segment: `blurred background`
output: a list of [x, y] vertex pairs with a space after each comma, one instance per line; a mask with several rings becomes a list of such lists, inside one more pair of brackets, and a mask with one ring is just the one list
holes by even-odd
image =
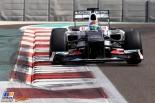
[[155, 21], [155, 0], [1, 0], [0, 5], [0, 20], [3, 21], [72, 21], [73, 19], [73, 13], [74, 7], [73, 9], [73, 4], [75, 4], [75, 6], [74, 6], [76, 10], [81, 10], [92, 7], [98, 7], [101, 9], [106, 9], [110, 10], [110, 16], [112, 21], [116, 21], [120, 22], [124, 21], [125, 22], [151, 22]]

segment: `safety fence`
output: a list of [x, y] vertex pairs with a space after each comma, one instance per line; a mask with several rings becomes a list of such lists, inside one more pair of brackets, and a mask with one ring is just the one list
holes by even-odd
[[82, 10], [87, 8], [98, 7], [101, 9], [106, 9], [110, 10], [110, 16], [112, 21], [137, 22], [149, 22], [155, 21], [155, 0], [107, 0], [4, 0], [0, 2], [0, 19], [1, 21], [5, 20], [14, 21], [72, 21], [73, 19], [73, 10]]

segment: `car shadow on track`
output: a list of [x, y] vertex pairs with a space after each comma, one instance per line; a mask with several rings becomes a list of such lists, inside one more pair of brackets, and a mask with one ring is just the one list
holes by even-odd
[[106, 67], [140, 67], [144, 64], [143, 63], [137, 64], [128, 64], [125, 62], [115, 62], [111, 63], [106, 63], [102, 64], [104, 63], [100, 64], [96, 64], [99, 66]]

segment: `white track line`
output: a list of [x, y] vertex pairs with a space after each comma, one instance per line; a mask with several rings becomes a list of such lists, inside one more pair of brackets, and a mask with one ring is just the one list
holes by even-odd
[[34, 43], [26, 41], [21, 41], [21, 44], [30, 46], [34, 46]]
[[68, 90], [75, 89], [80, 89], [95, 88], [100, 88], [100, 86], [98, 85], [96, 85], [96, 79], [92, 78], [76, 78], [74, 79], [42, 79], [34, 80], [32, 83], [32, 85], [38, 87], [38, 88], [42, 88], [46, 90], [65, 90], [70, 89]]
[[78, 68], [78, 66], [74, 67], [59, 67], [45, 66], [37, 66], [39, 67], [34, 67], [34, 72], [37, 73], [63, 73], [76, 72], [85, 72], [90, 71], [90, 70], [83, 66], [79, 66]]
[[40, 41], [35, 40], [35, 42], [33, 43], [38, 44], [45, 44], [49, 45], [50, 44], [50, 40]]

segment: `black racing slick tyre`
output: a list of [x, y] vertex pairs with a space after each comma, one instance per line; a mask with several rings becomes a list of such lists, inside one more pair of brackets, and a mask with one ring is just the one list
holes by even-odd
[[50, 39], [50, 43], [49, 56], [53, 55], [52, 54], [52, 52], [62, 52], [67, 51], [67, 47], [66, 36], [65, 32], [68, 30], [65, 28], [56, 28], [52, 30]]
[[[142, 44], [141, 39], [140, 33], [139, 32], [134, 30], [129, 30], [131, 31], [126, 31], [125, 34], [124, 49], [127, 50], [140, 50], [140, 53], [143, 54]], [[138, 64], [142, 61], [138, 52], [133, 52], [135, 53], [130, 53], [129, 55], [130, 57], [127, 61], [128, 64]]]

